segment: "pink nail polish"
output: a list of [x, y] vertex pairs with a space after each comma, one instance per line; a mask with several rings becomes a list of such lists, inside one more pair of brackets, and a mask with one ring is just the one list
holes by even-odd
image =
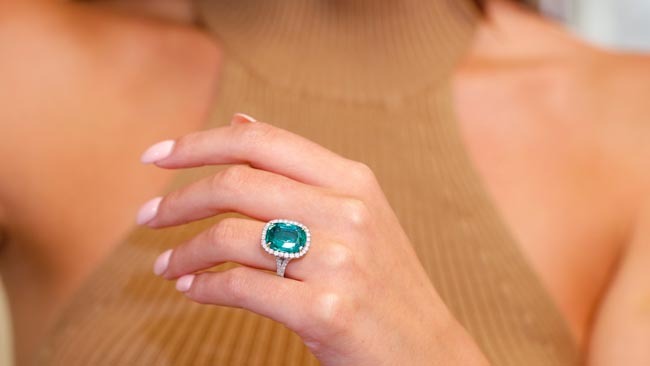
[[142, 225], [152, 220], [156, 216], [161, 201], [162, 201], [163, 197], [156, 197], [143, 204], [139, 210], [137, 216], [136, 221], [138, 225]]
[[236, 123], [253, 123], [257, 121], [252, 117], [246, 114], [242, 113], [235, 113], [231, 121], [231, 124]]
[[176, 285], [176, 289], [181, 292], [187, 292], [191, 287], [195, 278], [195, 275], [184, 275], [177, 280]]
[[154, 264], [153, 271], [155, 275], [159, 276], [161, 275], [167, 270], [172, 252], [174, 250], [170, 249], [163, 252], [163, 253], [158, 256]]
[[157, 162], [167, 157], [171, 154], [175, 144], [175, 140], [165, 140], [155, 144], [150, 147], [142, 154], [140, 159], [142, 163], [146, 164], [153, 163]]

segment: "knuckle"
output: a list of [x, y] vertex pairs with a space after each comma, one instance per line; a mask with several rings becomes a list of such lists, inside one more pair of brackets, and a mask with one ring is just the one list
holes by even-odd
[[346, 271], [348, 272], [354, 270], [356, 267], [356, 263], [355, 259], [354, 254], [351, 248], [342, 244], [335, 243], [328, 246], [325, 254], [323, 257], [328, 267], [337, 271]]
[[353, 228], [362, 228], [366, 227], [369, 223], [371, 215], [369, 208], [364, 201], [356, 198], [348, 198], [344, 201], [343, 206], [341, 211], [348, 222]]
[[213, 189], [218, 190], [222, 190], [226, 188], [232, 189], [241, 186], [248, 181], [248, 177], [250, 174], [250, 168], [244, 165], [233, 165], [221, 171], [213, 176], [212, 181], [212, 185]]
[[366, 163], [358, 161], [351, 161], [352, 166], [349, 171], [353, 175], [352, 180], [359, 183], [363, 185], [367, 185], [372, 184], [376, 181], [376, 177], [373, 170], [369, 167]]
[[260, 122], [252, 124], [247, 124], [243, 125], [246, 127], [241, 130], [241, 135], [239, 136], [242, 142], [246, 145], [247, 149], [251, 149], [260, 148], [268, 145], [269, 141], [273, 138], [277, 131], [276, 128], [266, 123]]
[[236, 239], [238, 235], [240, 235], [237, 231], [235, 224], [235, 219], [231, 218], [224, 218], [211, 227], [208, 234], [211, 242], [216, 243], [228, 243]]
[[355, 307], [352, 299], [339, 293], [331, 291], [327, 291], [316, 296], [315, 303], [313, 309], [315, 313], [314, 316], [320, 329], [325, 332], [324, 336], [330, 336], [345, 333], [353, 322], [355, 315]]

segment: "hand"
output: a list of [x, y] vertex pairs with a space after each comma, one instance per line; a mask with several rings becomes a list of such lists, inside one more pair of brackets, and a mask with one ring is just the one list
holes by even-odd
[[[225, 218], [206, 231], [160, 256], [153, 270], [167, 279], [177, 279], [177, 289], [195, 302], [244, 308], [280, 322], [298, 334], [323, 365], [429, 365], [438, 363], [448, 365], [481, 365], [487, 363], [476, 347], [449, 313], [433, 287], [370, 168], [362, 163], [347, 159], [293, 133], [236, 114], [231, 125], [188, 135], [156, 144], [143, 155], [143, 160], [168, 169], [186, 168], [209, 164], [237, 164], [144, 205], [139, 215], [139, 222], [155, 228], [177, 225], [227, 212], [237, 212], [252, 218]], [[311, 230], [311, 247], [304, 257], [291, 260], [284, 278], [262, 270], [276, 271], [276, 259], [261, 248], [259, 240], [266, 220], [284, 218], [301, 222]], [[236, 262], [243, 266], [218, 272], [199, 272], [225, 262]]]

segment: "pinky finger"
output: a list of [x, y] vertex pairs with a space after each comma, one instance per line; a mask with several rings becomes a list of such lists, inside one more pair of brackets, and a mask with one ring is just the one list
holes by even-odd
[[305, 283], [248, 267], [241, 266], [219, 272], [206, 272], [183, 276], [177, 280], [176, 288], [192, 300], [204, 304], [221, 305], [246, 309], [279, 322], [298, 333], [310, 322], [308, 311], [312, 308], [308, 304], [311, 298], [309, 288]]

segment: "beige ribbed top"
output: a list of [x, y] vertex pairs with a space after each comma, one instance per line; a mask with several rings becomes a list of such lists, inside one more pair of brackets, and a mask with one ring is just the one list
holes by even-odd
[[[559, 313], [533, 273], [489, 199], [463, 147], [450, 100], [449, 74], [468, 43], [478, 14], [469, 2], [457, 0], [236, 0], [206, 0], [199, 3], [205, 25], [223, 42], [226, 60], [213, 117], [204, 128], [227, 124], [233, 112], [240, 111], [307, 137], [344, 156], [367, 163], [373, 169], [431, 279], [447, 305], [495, 365], [522, 366], [576, 365], [576, 348]], [[174, 284], [152, 275], [152, 264], [157, 255], [213, 224], [225, 215], [164, 231], [136, 227], [94, 273], [68, 307], [40, 351], [37, 365], [314, 365], [318, 363], [297, 336], [278, 323], [241, 309], [194, 304], [175, 291]], [[224, 167], [209, 167], [179, 172], [169, 191]]]

